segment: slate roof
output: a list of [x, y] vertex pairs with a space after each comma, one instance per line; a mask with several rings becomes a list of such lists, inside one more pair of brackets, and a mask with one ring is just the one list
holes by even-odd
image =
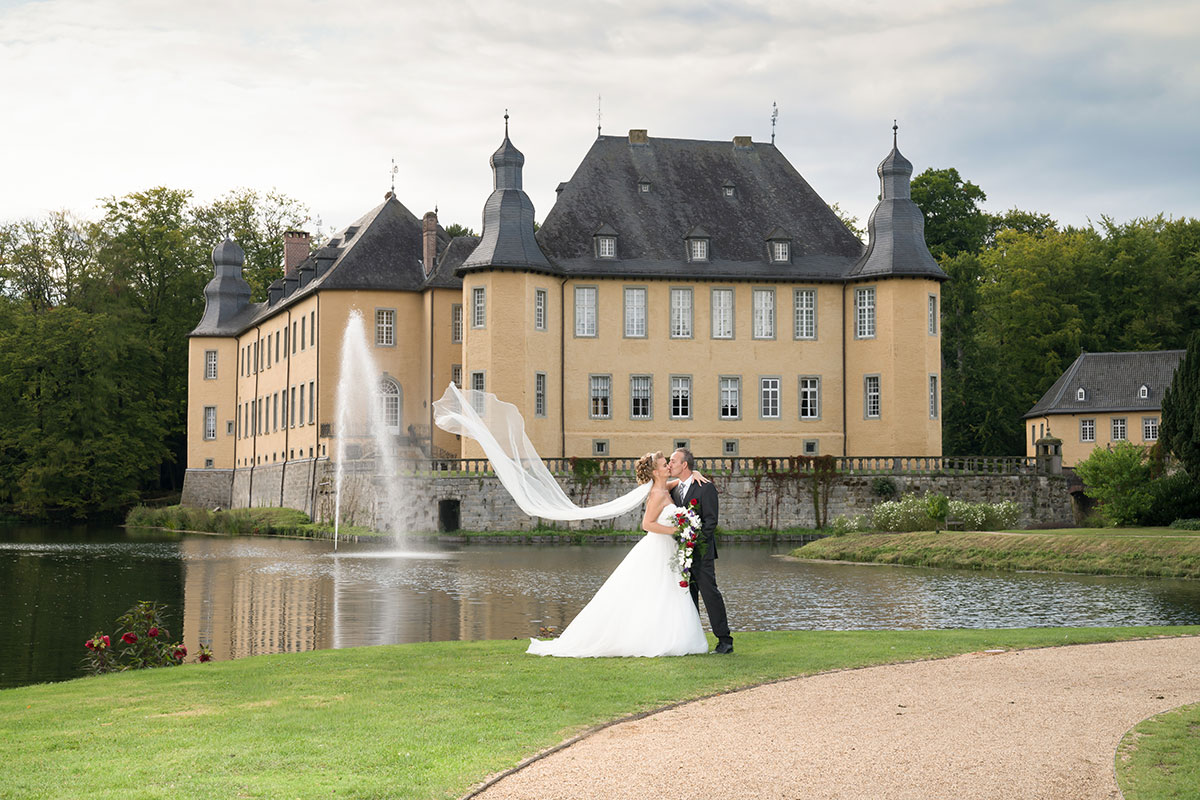
[[[237, 335], [319, 290], [327, 289], [421, 291], [427, 282], [421, 262], [423, 255], [422, 222], [391, 194], [385, 201], [333, 236], [326, 245], [314, 251], [298, 266], [297, 274], [310, 276], [308, 282], [301, 287], [297, 278], [281, 279], [272, 284], [274, 290], [284, 289], [290, 282], [292, 291], [284, 297], [281, 291], [272, 291], [269, 295], [279, 297], [275, 302], [251, 303], [232, 316], [211, 319], [208, 309], [213, 303], [207, 302], [205, 315], [191, 336], [224, 336]], [[443, 254], [450, 242], [449, 236], [438, 226], [438, 251]]]
[[[1162, 398], [1184, 356], [1185, 350], [1102, 353], [1082, 353], [1023, 418], [1060, 414], [1155, 411], [1161, 411]], [[1140, 400], [1138, 391], [1143, 384], [1148, 387], [1148, 397]], [[1079, 387], [1085, 389], [1085, 398], [1082, 402], [1076, 399]]]
[[450, 240], [448, 245], [439, 258], [435, 269], [425, 282], [425, 287], [436, 288], [462, 289], [462, 279], [456, 275], [456, 271], [470, 254], [475, 250], [480, 240], [479, 236], [459, 236]]
[[[739, 147], [728, 141], [704, 141], [648, 137], [645, 144], [631, 144], [626, 136], [599, 136], [569, 181], [562, 185], [557, 199], [536, 237], [549, 261], [566, 275], [769, 280], [840, 280], [864, 253], [864, 248], [774, 145], [759, 143]], [[790, 264], [771, 264], [768, 257], [768, 237], [779, 228], [792, 236]], [[596, 258], [592, 236], [605, 225], [617, 232], [617, 258]], [[709, 262], [688, 262], [685, 237], [700, 228], [709, 239]], [[650, 192], [638, 191], [640, 181], [650, 182]], [[733, 196], [726, 196], [724, 186], [733, 185]]]

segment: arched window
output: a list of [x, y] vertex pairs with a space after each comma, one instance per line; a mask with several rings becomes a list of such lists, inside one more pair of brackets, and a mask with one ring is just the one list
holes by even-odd
[[1081, 402], [1086, 400], [1086, 391], [1082, 388], [1078, 388], [1076, 395], [1076, 399]]
[[1148, 399], [1148, 386], [1143, 384], [1139, 389], [1139, 399]]
[[401, 421], [401, 393], [399, 385], [392, 379], [386, 377], [380, 380], [378, 400], [380, 405], [380, 415], [387, 432], [394, 434], [399, 433]]

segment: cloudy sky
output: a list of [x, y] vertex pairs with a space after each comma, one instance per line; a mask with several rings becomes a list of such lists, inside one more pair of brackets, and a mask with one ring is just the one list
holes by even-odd
[[989, 211], [1020, 206], [1078, 225], [1105, 215], [1124, 220], [1147, 215], [1200, 216], [1200, 4], [1193, 0], [1089, 1], [919, 0], [608, 0], [541, 2], [505, 0], [337, 0], [0, 0], [0, 222], [65, 209], [94, 218], [97, 198], [163, 185], [191, 190], [204, 202], [238, 187], [279, 190], [307, 204], [324, 229], [345, 226], [383, 199], [394, 157], [398, 198], [417, 215], [438, 205], [441, 220], [476, 227], [492, 183], [487, 158], [501, 141], [506, 107], [513, 141], [526, 155], [525, 186], [542, 220], [552, 204], [556, 184], [569, 178], [596, 135], [598, 95], [606, 135], [646, 127], [652, 136], [723, 140], [742, 134], [769, 141], [772, 102], [779, 106], [776, 144], [822, 196], [865, 220], [879, 191], [873, 169], [890, 148], [892, 119], [900, 119], [900, 147], [917, 169], [952, 166], [987, 191]]

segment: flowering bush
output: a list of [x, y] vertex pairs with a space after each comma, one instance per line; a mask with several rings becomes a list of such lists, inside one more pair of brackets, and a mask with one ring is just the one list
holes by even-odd
[[840, 515], [834, 519], [830, 526], [832, 531], [832, 536], [842, 536], [848, 533], [866, 531], [871, 529], [871, 519], [865, 514], [859, 514], [852, 516]]
[[[94, 674], [182, 664], [188, 653], [187, 649], [181, 642], [169, 642], [169, 632], [165, 626], [165, 606], [152, 601], [140, 601], [117, 620], [119, 643], [114, 649], [110, 636], [99, 632], [83, 644], [87, 652], [84, 665], [89, 673]], [[196, 660], [205, 663], [213, 658], [208, 645], [202, 645]]]
[[[873, 508], [871, 514], [872, 527], [884, 531], [913, 531], [934, 529], [937, 523], [929, 516], [930, 502], [940, 496], [927, 492], [924, 497], [905, 495], [900, 500], [881, 503]], [[1020, 516], [1020, 506], [1011, 500], [993, 504], [950, 500], [948, 507], [949, 513], [948, 518], [960, 522], [963, 530], [973, 531], [986, 530], [1002, 530], [1016, 527]]]

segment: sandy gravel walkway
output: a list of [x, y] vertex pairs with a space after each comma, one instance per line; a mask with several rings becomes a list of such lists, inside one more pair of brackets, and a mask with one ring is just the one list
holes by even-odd
[[482, 798], [715, 798], [954, 798], [1044, 798], [1056, 800], [1120, 798], [1113, 767], [1115, 749], [1123, 734], [1142, 719], [1180, 705], [1200, 701], [1200, 637], [1065, 647], [988, 655], [980, 653], [933, 661], [831, 673], [779, 683], [700, 701], [602, 730], [503, 779], [478, 796]]

